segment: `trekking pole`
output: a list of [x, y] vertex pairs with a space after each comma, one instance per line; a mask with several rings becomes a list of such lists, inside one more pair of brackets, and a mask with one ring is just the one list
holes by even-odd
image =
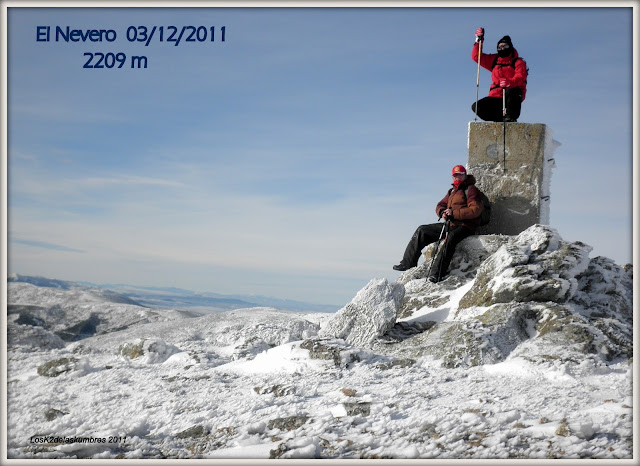
[[475, 116], [474, 121], [477, 121], [478, 111], [477, 107], [478, 103], [479, 84], [480, 70], [480, 61], [482, 52], [482, 48], [483, 40], [481, 40], [480, 42], [479, 40], [478, 61], [477, 73], [476, 92], [476, 99], [475, 112]]
[[435, 258], [437, 254], [439, 246], [447, 224], [447, 222], [445, 222], [441, 231], [438, 241], [434, 250], [431, 263], [428, 272], [427, 277], [431, 276], [431, 272]]
[[506, 92], [505, 88], [501, 88], [503, 89], [503, 173], [506, 173]]
[[446, 233], [444, 241], [445, 241], [443, 250], [439, 266], [438, 275], [437, 280], [440, 281], [442, 274], [442, 267], [445, 260], [447, 250], [448, 242], [448, 236], [450, 227], [450, 223], [448, 219], [446, 222]]

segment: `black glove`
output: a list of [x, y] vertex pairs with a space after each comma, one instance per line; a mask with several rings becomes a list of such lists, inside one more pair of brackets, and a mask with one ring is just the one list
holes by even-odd
[[484, 28], [481, 27], [476, 30], [475, 35], [476, 37], [475, 42], [479, 42], [484, 40]]

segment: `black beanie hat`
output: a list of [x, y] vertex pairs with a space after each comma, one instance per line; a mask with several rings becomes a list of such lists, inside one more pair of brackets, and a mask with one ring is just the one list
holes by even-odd
[[513, 44], [512, 44], [510, 36], [506, 35], [498, 41], [497, 45], [501, 43], [505, 43], [508, 44], [511, 49], [513, 49]]

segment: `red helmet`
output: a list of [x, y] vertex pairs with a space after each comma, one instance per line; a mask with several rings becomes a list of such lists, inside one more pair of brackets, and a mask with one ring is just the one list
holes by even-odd
[[452, 170], [452, 175], [459, 174], [461, 173], [466, 175], [467, 172], [466, 171], [465, 167], [461, 165], [456, 165]]

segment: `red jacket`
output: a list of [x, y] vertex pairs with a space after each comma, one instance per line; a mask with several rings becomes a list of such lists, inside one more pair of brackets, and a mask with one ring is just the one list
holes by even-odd
[[[486, 54], [483, 52], [481, 56], [480, 65], [491, 72], [492, 83], [489, 92], [489, 96], [502, 98], [502, 90], [500, 87], [500, 79], [504, 77], [510, 81], [510, 87], [518, 87], [522, 89], [522, 101], [525, 101], [527, 78], [527, 65], [523, 58], [517, 59], [519, 56], [517, 50], [513, 47], [513, 52], [510, 56], [502, 58], [495, 54]], [[479, 43], [475, 43], [471, 55], [474, 62], [478, 62]], [[497, 67], [492, 65], [497, 57]], [[509, 66], [515, 61], [515, 66]], [[508, 65], [506, 66], [498, 66], [499, 65]]]
[[[475, 186], [476, 181], [474, 175], [468, 175], [464, 182], [457, 188], [451, 188], [440, 202], [436, 205], [436, 213], [440, 218], [442, 212], [448, 208], [452, 208], [453, 216], [451, 222], [451, 226], [464, 226], [473, 230], [478, 226], [480, 220], [479, 217], [485, 207], [479, 199], [479, 191]], [[467, 189], [466, 195], [463, 191]]]

